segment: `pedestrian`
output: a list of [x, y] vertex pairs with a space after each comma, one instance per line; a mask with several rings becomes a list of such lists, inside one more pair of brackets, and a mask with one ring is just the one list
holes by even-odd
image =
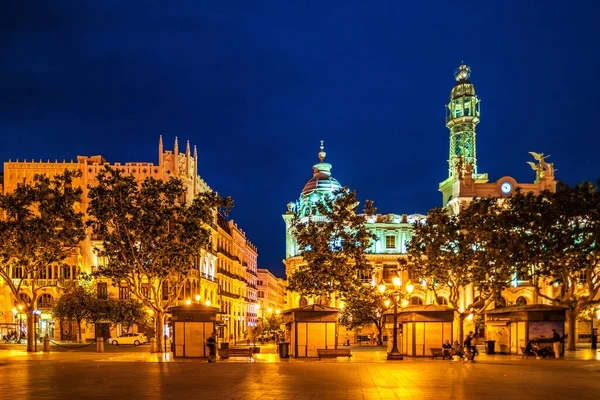
[[369, 335], [369, 344], [374, 344], [374, 335], [375, 334], [371, 333]]
[[216, 362], [217, 339], [217, 333], [215, 330], [211, 335], [206, 341], [206, 345], [209, 349], [209, 357], [208, 361], [209, 363]]
[[553, 349], [555, 354], [555, 358], [558, 359], [560, 358], [560, 346], [561, 338], [557, 331], [554, 329], [552, 329], [553, 335], [552, 339], [553, 345]]
[[346, 333], [344, 342], [344, 346], [350, 346], [350, 340], [348, 334], [349, 333]]

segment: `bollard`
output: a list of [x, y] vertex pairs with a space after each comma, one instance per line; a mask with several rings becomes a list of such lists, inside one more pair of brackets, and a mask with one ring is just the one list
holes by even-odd
[[104, 341], [102, 337], [98, 337], [97, 339], [96, 337], [97, 352], [102, 353], [104, 352]]
[[50, 352], [50, 339], [48, 335], [46, 335], [43, 340], [43, 352]]
[[156, 338], [153, 337], [149, 339], [150, 343], [150, 351], [151, 353], [155, 353], [156, 351]]

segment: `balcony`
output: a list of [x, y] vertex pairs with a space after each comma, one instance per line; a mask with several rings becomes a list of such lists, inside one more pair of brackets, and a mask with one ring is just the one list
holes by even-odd
[[240, 259], [238, 257], [233, 255], [226, 251], [222, 248], [218, 248], [218, 253], [220, 253], [224, 255], [233, 261], [238, 261], [239, 263]]
[[[35, 280], [35, 286], [38, 287], [43, 287], [56, 286], [58, 281], [58, 279], [39, 279]], [[20, 285], [21, 283], [21, 287], [30, 287], [33, 280], [29, 279], [12, 279], [12, 283], [16, 286]]]
[[227, 297], [235, 299], [239, 299], [241, 296], [238, 294], [231, 293], [224, 290], [221, 290], [221, 295]]

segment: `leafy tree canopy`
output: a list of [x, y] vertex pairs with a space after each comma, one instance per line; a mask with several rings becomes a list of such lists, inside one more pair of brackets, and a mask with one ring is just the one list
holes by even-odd
[[[11, 193], [0, 194], [0, 263], [0, 276], [5, 282], [15, 298], [21, 302], [29, 314], [36, 308], [37, 299], [47, 283], [45, 273], [49, 267], [57, 267], [70, 266], [71, 250], [77, 247], [86, 236], [82, 213], [78, 210], [82, 194], [81, 188], [73, 186], [72, 181], [81, 176], [81, 172], [66, 170], [62, 173], [51, 177], [44, 175], [35, 175], [32, 183], [23, 182]], [[33, 318], [28, 318], [28, 326], [27, 351], [33, 351]], [[29, 288], [26, 293], [24, 287]]]
[[304, 264], [288, 278], [288, 290], [299, 292], [303, 295], [326, 296], [337, 294], [343, 297], [347, 293], [352, 293], [361, 285], [360, 276], [371, 276], [372, 269], [365, 256], [374, 238], [367, 230], [365, 224], [367, 216], [374, 214], [376, 210], [371, 201], [366, 200], [363, 215], [357, 214], [358, 204], [355, 191], [350, 191], [346, 188], [342, 188], [329, 197], [325, 196], [313, 205], [315, 211], [312, 216], [302, 217], [296, 212], [293, 219], [293, 232]]

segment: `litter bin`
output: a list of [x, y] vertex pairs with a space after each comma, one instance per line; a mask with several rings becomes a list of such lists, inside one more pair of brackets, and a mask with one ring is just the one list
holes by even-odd
[[221, 342], [220, 347], [221, 350], [228, 350], [229, 348], [229, 342]]
[[487, 340], [486, 342], [485, 340], [486, 346], [486, 353], [489, 354], [495, 354], [495, 341], [493, 340]]
[[282, 358], [289, 358], [289, 342], [280, 342], [279, 344], [278, 342], [279, 353], [279, 357]]

